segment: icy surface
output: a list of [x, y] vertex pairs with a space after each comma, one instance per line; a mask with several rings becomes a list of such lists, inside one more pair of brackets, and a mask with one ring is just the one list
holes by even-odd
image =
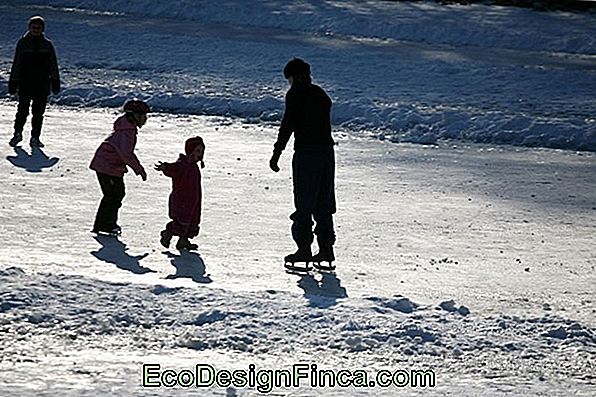
[[[260, 395], [255, 389], [201, 389], [149, 390], [139, 387], [142, 363], [156, 363], [180, 370], [204, 362], [222, 369], [243, 368], [251, 362], [262, 368], [285, 368], [296, 362], [314, 362], [322, 368], [431, 369], [438, 375], [436, 388], [294, 389], [297, 396], [494, 395], [593, 395], [596, 347], [593, 239], [596, 221], [594, 154], [484, 146], [426, 147], [338, 137], [338, 271], [334, 274], [288, 275], [279, 259], [292, 248], [287, 215], [291, 212], [290, 154], [283, 154], [280, 175], [266, 168], [275, 129], [223, 119], [194, 116], [153, 115], [139, 134], [138, 155], [147, 168], [157, 161], [175, 159], [185, 138], [200, 133], [208, 144], [204, 174], [205, 204], [198, 254], [162, 249], [157, 238], [167, 219], [168, 179], [151, 171], [147, 183], [127, 174], [127, 195], [121, 213], [123, 238], [93, 237], [89, 232], [100, 191], [87, 163], [117, 114], [106, 110], [76, 110], [52, 106], [47, 113], [44, 150], [5, 147], [6, 161], [0, 163], [3, 187], [0, 212], [0, 374], [0, 396], [85, 395], [145, 396], [154, 395]], [[0, 129], [9, 130], [15, 103], [1, 103]]]
[[[275, 389], [270, 396], [596, 396], [596, 249], [596, 129], [596, 14], [542, 13], [514, 8], [441, 6], [426, 2], [357, 1], [101, 1], [2, 1], [0, 5], [0, 94], [5, 95], [14, 46], [30, 15], [44, 14], [61, 63], [64, 91], [51, 99], [43, 131], [44, 150], [8, 146], [16, 103], [11, 98], [0, 100], [0, 257], [0, 396], [258, 396], [256, 389], [146, 389], [140, 388], [142, 363], [156, 363], [179, 370], [205, 362], [221, 369], [245, 368], [250, 362], [263, 369], [283, 369], [297, 362], [314, 363], [326, 369], [431, 369], [437, 374], [436, 388]], [[289, 230], [292, 200], [289, 150], [281, 158], [279, 175], [267, 169], [287, 86], [280, 69], [294, 55], [311, 61], [315, 81], [332, 94], [337, 160], [337, 272], [299, 276], [284, 273], [281, 258], [294, 249]], [[129, 173], [120, 221], [125, 232], [121, 238], [93, 237], [89, 232], [100, 195], [98, 184], [88, 165], [95, 148], [108, 133], [124, 99], [134, 95], [147, 99], [156, 110], [139, 134], [138, 157], [150, 172], [147, 183]], [[198, 253], [182, 253], [159, 246], [159, 232], [166, 223], [170, 180], [150, 170], [154, 162], [176, 160], [186, 138], [199, 134], [205, 138], [204, 207]]]

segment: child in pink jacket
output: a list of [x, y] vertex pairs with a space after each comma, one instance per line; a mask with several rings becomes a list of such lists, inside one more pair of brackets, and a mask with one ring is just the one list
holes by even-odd
[[179, 159], [174, 163], [168, 163], [158, 162], [154, 168], [172, 179], [172, 191], [169, 198], [169, 215], [171, 220], [161, 234], [160, 243], [168, 249], [173, 235], [180, 237], [175, 247], [180, 250], [194, 250], [198, 248], [197, 244], [193, 244], [188, 240], [198, 235], [200, 226], [202, 193], [201, 184], [201, 171], [197, 164], [200, 162], [201, 168], [205, 167], [203, 161], [205, 145], [201, 137], [195, 137], [187, 140], [185, 144], [185, 154], [180, 154]]
[[146, 173], [134, 152], [137, 140], [137, 131], [147, 122], [147, 114], [151, 110], [145, 102], [134, 99], [126, 102], [124, 106], [125, 114], [115, 121], [112, 134], [103, 141], [97, 150], [89, 167], [96, 172], [103, 195], [96, 216], [92, 232], [102, 234], [118, 235], [122, 232], [120, 227], [117, 223], [118, 217], [118, 212], [125, 194], [124, 175], [129, 167], [145, 181], [147, 177]]

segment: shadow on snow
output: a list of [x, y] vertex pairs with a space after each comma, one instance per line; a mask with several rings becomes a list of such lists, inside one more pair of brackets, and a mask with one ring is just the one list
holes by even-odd
[[127, 253], [126, 245], [116, 237], [108, 236], [95, 236], [95, 240], [103, 246], [97, 251], [92, 251], [91, 254], [101, 260], [108, 263], [115, 264], [118, 268], [129, 271], [136, 274], [143, 274], [155, 271], [140, 265], [140, 260], [141, 260], [148, 256], [148, 253], [134, 256]]
[[40, 149], [42, 148], [35, 147], [31, 149], [31, 154], [27, 153], [22, 147], [18, 146], [13, 148], [17, 156], [6, 156], [7, 160], [15, 167], [23, 168], [29, 172], [40, 172], [45, 168], [50, 168], [57, 164], [60, 158], [54, 157], [50, 158]]
[[177, 255], [168, 251], [163, 252], [171, 259], [171, 263], [176, 268], [176, 273], [172, 275], [168, 275], [165, 279], [189, 278], [195, 282], [204, 284], [213, 282], [210, 276], [206, 274], [206, 267], [204, 262], [200, 255], [196, 253], [181, 250], [179, 255]]
[[337, 299], [346, 298], [348, 297], [345, 287], [341, 286], [341, 282], [335, 273], [324, 272], [320, 281], [316, 279], [313, 275], [309, 274], [302, 275], [297, 284], [304, 292], [304, 296], [309, 302], [309, 306], [320, 308], [328, 308], [337, 304]]

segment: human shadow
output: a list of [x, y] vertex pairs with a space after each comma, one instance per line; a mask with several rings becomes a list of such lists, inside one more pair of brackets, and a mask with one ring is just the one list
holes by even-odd
[[95, 240], [103, 246], [99, 250], [90, 252], [92, 255], [101, 260], [108, 263], [115, 264], [118, 268], [129, 271], [136, 274], [143, 274], [151, 272], [154, 272], [154, 270], [141, 266], [139, 261], [148, 256], [148, 253], [134, 256], [127, 253], [128, 247], [116, 237], [110, 236], [102, 236], [100, 235], [95, 237]]
[[166, 277], [166, 279], [189, 278], [195, 282], [203, 284], [211, 283], [213, 281], [207, 273], [206, 275], [206, 267], [204, 261], [198, 253], [190, 252], [182, 250], [179, 255], [167, 251], [163, 252], [171, 259], [171, 264], [176, 268], [176, 273]]
[[17, 146], [13, 148], [15, 152], [16, 156], [6, 156], [7, 160], [15, 167], [24, 168], [26, 171], [34, 173], [41, 172], [43, 169], [52, 167], [58, 163], [59, 158], [55, 157], [48, 157], [40, 147], [33, 147], [31, 150], [31, 154], [27, 153], [21, 146]]
[[347, 298], [348, 296], [346, 289], [342, 286], [339, 278], [338, 278], [335, 273], [324, 272], [320, 281], [317, 280], [313, 275], [309, 274], [302, 275], [297, 285], [304, 290], [304, 296], [309, 302], [309, 306], [320, 308], [328, 308], [336, 305], [338, 299]]

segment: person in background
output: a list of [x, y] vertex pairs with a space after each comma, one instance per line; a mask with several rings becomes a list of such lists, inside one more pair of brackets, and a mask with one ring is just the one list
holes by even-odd
[[40, 140], [43, 119], [50, 90], [57, 95], [60, 90], [60, 79], [56, 53], [52, 42], [44, 36], [45, 22], [42, 16], [33, 16], [29, 21], [27, 33], [18, 41], [9, 77], [8, 90], [10, 94], [18, 94], [18, 106], [14, 124], [14, 134], [9, 144], [13, 147], [23, 140], [23, 130], [31, 107], [32, 116], [31, 123], [31, 134], [30, 143], [31, 147], [45, 147]]
[[138, 129], [145, 125], [150, 108], [144, 101], [133, 99], [126, 102], [123, 109], [125, 113], [114, 122], [113, 131], [100, 145], [91, 161], [90, 168], [95, 171], [103, 194], [96, 216], [92, 232], [99, 234], [120, 235], [121, 227], [117, 224], [118, 218], [118, 212], [125, 194], [124, 175], [129, 167], [146, 182], [147, 176], [145, 171], [134, 152], [137, 141]]
[[[200, 168], [204, 167], [204, 159], [205, 145], [201, 137], [192, 137], [185, 142], [185, 154], [181, 154], [176, 162], [172, 163], [157, 162], [155, 169], [162, 172], [166, 176], [172, 178], [172, 191], [169, 198], [169, 215], [171, 220], [161, 234], [160, 242], [164, 247], [168, 248], [174, 235], [179, 237], [176, 248], [180, 250], [195, 250], [199, 247], [188, 240], [198, 235], [200, 227], [202, 193]], [[197, 166], [198, 162], [202, 167]]]
[[[289, 217], [293, 222], [291, 229], [292, 236], [298, 248], [296, 252], [285, 257], [286, 263], [305, 262], [329, 262], [330, 267], [335, 258], [333, 248], [336, 239], [333, 223], [333, 215], [336, 211], [335, 189], [334, 187], [335, 173], [334, 143], [331, 133], [330, 113], [332, 104], [331, 100], [323, 89], [312, 83], [310, 65], [301, 59], [295, 58], [288, 62], [283, 71], [284, 76], [290, 84], [285, 100], [285, 110], [269, 166], [275, 172], [279, 171], [278, 161], [290, 138], [294, 133], [294, 152], [292, 164], [292, 172], [295, 212]], [[317, 236], [319, 251], [316, 255], [312, 255], [311, 246], [313, 239], [313, 218], [316, 223], [314, 232]]]

